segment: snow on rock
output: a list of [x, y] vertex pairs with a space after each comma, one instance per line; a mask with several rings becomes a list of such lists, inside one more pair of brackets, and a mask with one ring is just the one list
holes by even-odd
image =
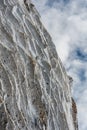
[[38, 12], [32, 3], [28, 0], [0, 0], [0, 130], [77, 130], [77, 123], [76, 114], [77, 114], [75, 102], [71, 97], [71, 90], [70, 86], [69, 79], [63, 66], [57, 54], [55, 47], [49, 34], [40, 21], [40, 17]]

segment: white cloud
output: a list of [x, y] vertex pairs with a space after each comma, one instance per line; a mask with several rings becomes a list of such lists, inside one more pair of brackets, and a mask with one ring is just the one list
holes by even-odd
[[77, 102], [78, 108], [79, 128], [80, 126], [79, 130], [87, 130], [87, 104], [87, 80], [87, 0], [69, 0], [71, 1], [67, 4], [62, 3], [64, 2], [57, 3], [59, 2], [54, 2], [52, 7], [46, 4], [48, 0], [33, 0], [33, 1], [35, 4], [41, 15], [42, 19], [42, 21], [50, 33], [56, 46], [56, 48], [61, 59], [66, 68], [68, 73], [73, 77], [74, 81], [73, 85], [74, 87], [74, 96]]

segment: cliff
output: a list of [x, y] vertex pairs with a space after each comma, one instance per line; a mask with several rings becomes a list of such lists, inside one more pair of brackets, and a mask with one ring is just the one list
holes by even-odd
[[66, 73], [65, 69], [62, 64], [57, 54], [55, 47], [49, 34], [40, 21], [40, 16], [33, 4], [28, 0], [0, 0], [0, 130], [77, 130], [77, 121], [76, 116], [77, 112], [75, 103], [71, 96], [70, 80]]

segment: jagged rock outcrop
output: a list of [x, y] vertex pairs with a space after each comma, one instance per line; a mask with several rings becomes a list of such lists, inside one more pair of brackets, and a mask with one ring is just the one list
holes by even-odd
[[40, 17], [37, 11], [34, 6], [30, 1], [26, 0], [0, 0], [0, 130], [77, 130], [76, 125], [76, 115], [73, 116], [73, 112], [75, 115], [75, 106], [74, 102], [72, 102], [70, 85], [69, 84], [69, 79], [63, 66], [58, 56], [54, 45], [50, 36], [40, 21]]

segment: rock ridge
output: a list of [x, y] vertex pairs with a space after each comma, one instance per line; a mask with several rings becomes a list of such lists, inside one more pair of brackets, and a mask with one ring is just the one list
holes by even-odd
[[58, 57], [55, 46], [52, 41], [52, 39], [47, 31], [44, 27], [40, 20], [40, 16], [38, 12], [35, 7], [30, 0], [0, 0], [0, 130], [77, 130], [77, 123], [76, 116], [77, 112], [75, 103], [71, 96], [71, 91], [69, 79], [59, 57]]

